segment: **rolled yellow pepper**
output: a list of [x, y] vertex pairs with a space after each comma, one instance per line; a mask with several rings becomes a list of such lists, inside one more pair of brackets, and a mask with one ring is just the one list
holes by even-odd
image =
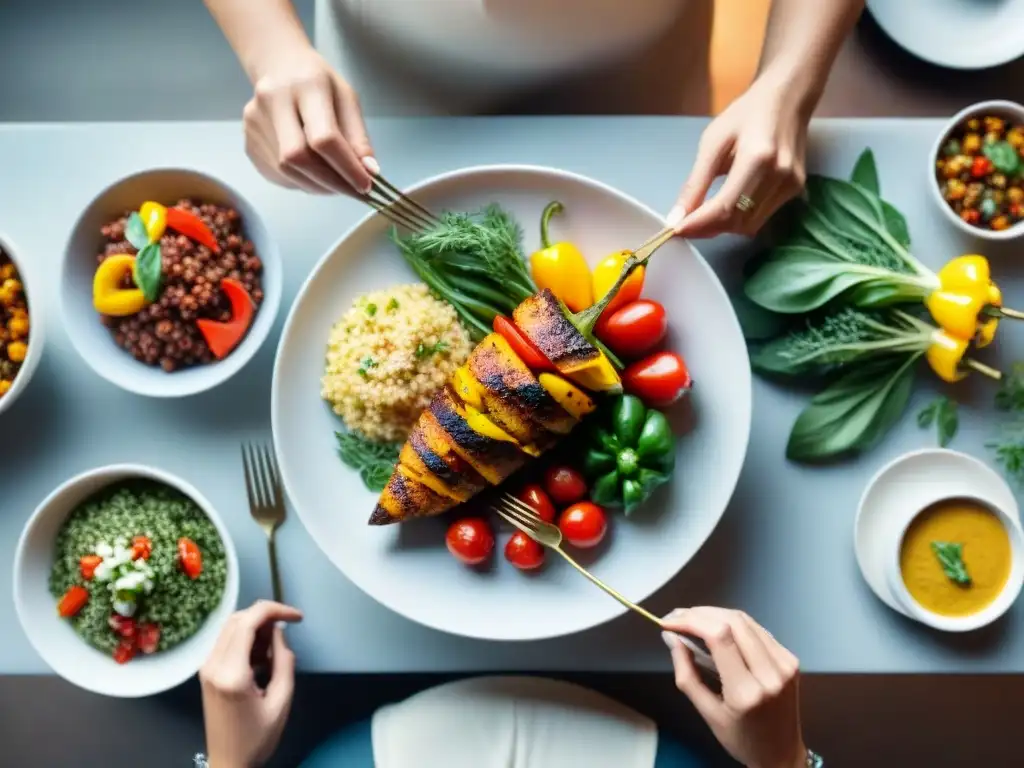
[[135, 314], [145, 307], [147, 303], [142, 291], [138, 289], [125, 289], [120, 286], [125, 275], [133, 275], [135, 257], [128, 254], [118, 254], [106, 258], [97, 268], [93, 282], [93, 294], [94, 308], [101, 314], [112, 316], [127, 316]]
[[567, 242], [550, 243], [548, 232], [548, 228], [551, 217], [563, 210], [563, 205], [557, 201], [552, 201], [543, 211], [541, 221], [541, 238], [542, 248], [530, 257], [531, 275], [539, 289], [548, 289], [574, 313], [582, 311], [594, 303], [589, 266], [579, 249]]
[[943, 330], [936, 330], [932, 335], [931, 342], [925, 353], [926, 359], [933, 372], [942, 380], [948, 382], [956, 382], [966, 377], [971, 369], [997, 380], [1001, 379], [1002, 375], [999, 371], [972, 359], [966, 358], [969, 342], [951, 335]]
[[[626, 262], [632, 254], [627, 250], [608, 255], [597, 264], [593, 272], [593, 288], [595, 301], [600, 301], [616, 282]], [[640, 298], [644, 286], [645, 270], [644, 266], [639, 266], [627, 278], [602, 314], [602, 318], [608, 318], [619, 308]]]
[[978, 347], [988, 346], [994, 339], [1001, 317], [1023, 319], [1024, 315], [1014, 310], [1003, 308], [1001, 290], [991, 279], [989, 262], [985, 257], [973, 254], [956, 258], [947, 263], [938, 274], [940, 288], [926, 298], [925, 303], [935, 321], [952, 335], [968, 341], [974, 341]]
[[158, 203], [152, 201], [148, 201], [143, 203], [140, 208], [139, 213], [147, 232], [150, 242], [158, 242], [166, 230], [167, 211], [166, 207]]
[[981, 255], [969, 254], [950, 260], [938, 273], [939, 282], [942, 289], [950, 291], [956, 291], [966, 289], [982, 289], [987, 287], [991, 282], [990, 266], [988, 260]]
[[925, 300], [925, 304], [934, 320], [950, 334], [960, 339], [969, 340], [974, 338], [979, 329], [982, 310], [987, 306], [989, 297], [987, 288], [956, 292], [942, 289], [932, 292]]

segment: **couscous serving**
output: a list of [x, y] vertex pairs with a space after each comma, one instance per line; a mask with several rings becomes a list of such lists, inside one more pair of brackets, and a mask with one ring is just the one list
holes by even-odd
[[161, 483], [138, 481], [109, 487], [80, 505], [68, 518], [57, 537], [49, 587], [61, 617], [69, 619], [77, 634], [93, 647], [110, 654], [120, 664], [139, 654], [168, 650], [193, 636], [222, 599], [227, 575], [225, 548], [213, 523], [193, 500]]
[[467, 358], [472, 348], [469, 336], [450, 305], [433, 297], [425, 284], [397, 285], [360, 296], [332, 328], [328, 341], [325, 370], [322, 380], [322, 395], [349, 429], [372, 440], [386, 442], [404, 440], [433, 395]]

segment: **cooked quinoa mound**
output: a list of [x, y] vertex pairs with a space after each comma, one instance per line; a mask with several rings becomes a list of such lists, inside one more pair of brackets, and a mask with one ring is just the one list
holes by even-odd
[[435, 392], [441, 388], [457, 367], [464, 363], [472, 349], [470, 338], [450, 305], [433, 297], [425, 284], [397, 285], [360, 296], [332, 328], [327, 347], [325, 371], [322, 381], [322, 396], [350, 429], [378, 441], [403, 441]]

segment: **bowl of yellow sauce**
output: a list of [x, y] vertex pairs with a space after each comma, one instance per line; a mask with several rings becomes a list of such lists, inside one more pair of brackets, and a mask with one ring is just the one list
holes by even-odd
[[889, 569], [889, 584], [895, 599], [910, 616], [938, 629], [949, 631], [968, 631], [987, 625], [1004, 614], [1017, 598], [1024, 583], [1024, 536], [1019, 519], [987, 500], [967, 494], [934, 500], [908, 516], [895, 546]]

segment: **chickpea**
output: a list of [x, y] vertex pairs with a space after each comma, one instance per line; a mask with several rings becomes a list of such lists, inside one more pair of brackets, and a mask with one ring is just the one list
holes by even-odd
[[1004, 215], [1001, 215], [994, 218], [989, 222], [991, 229], [998, 231], [1007, 229], [1010, 225], [1010, 221], [1008, 217]]
[[23, 288], [22, 283], [15, 278], [6, 278], [3, 282], [1, 287], [13, 294], [17, 294], [21, 292]]
[[0, 381], [0, 396], [5, 395], [10, 389], [12, 385], [11, 381], [4, 379]]
[[986, 131], [990, 133], [1001, 134], [1005, 128], [1005, 121], [1001, 118], [993, 116], [986, 116], [984, 119], [984, 124]]
[[1024, 202], [1024, 189], [1015, 186], [1010, 188], [1007, 192], [1007, 197], [1011, 203], [1019, 203]]
[[980, 134], [974, 133], [968, 133], [964, 138], [962, 144], [962, 151], [967, 154], [975, 154], [980, 151], [982, 143]]
[[9, 360], [16, 363], [22, 363], [26, 357], [27, 351], [27, 345], [21, 341], [8, 343], [7, 350], [7, 355]]
[[946, 185], [945, 196], [948, 201], [962, 200], [966, 194], [966, 185], [962, 182], [956, 179], [950, 179]]
[[981, 126], [981, 121], [977, 118], [971, 118], [967, 120], [966, 126], [969, 131], [976, 131], [980, 130]]
[[26, 336], [29, 330], [29, 321], [27, 315], [23, 314], [17, 315], [16, 313], [8, 322], [7, 326], [12, 338], [18, 338]]
[[1007, 142], [1013, 147], [1018, 149], [1024, 146], [1024, 130], [1020, 127], [1015, 127], [1008, 132], [1006, 136]]
[[7, 263], [0, 266], [0, 282], [15, 277], [16, 273], [14, 265], [11, 263]]

